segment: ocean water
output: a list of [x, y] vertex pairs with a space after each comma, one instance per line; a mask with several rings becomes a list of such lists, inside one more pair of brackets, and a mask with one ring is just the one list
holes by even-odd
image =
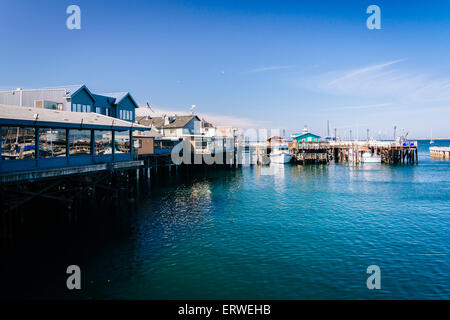
[[[450, 161], [433, 160], [428, 157], [429, 142], [420, 142], [419, 164], [393, 166], [378, 164], [354, 166], [348, 164], [259, 166], [246, 167], [233, 171], [209, 171], [193, 173], [188, 176], [174, 175], [155, 181], [134, 200], [123, 199], [117, 204], [96, 203], [88, 206], [77, 218], [76, 222], [54, 215], [33, 220], [33, 225], [13, 249], [2, 255], [0, 296], [4, 297], [108, 299], [450, 299]], [[72, 264], [79, 265], [82, 271], [82, 290], [74, 292], [66, 289], [66, 267]], [[367, 290], [367, 268], [372, 264], [381, 268], [381, 290]], [[450, 141], [438, 141], [435, 145], [450, 145]]]

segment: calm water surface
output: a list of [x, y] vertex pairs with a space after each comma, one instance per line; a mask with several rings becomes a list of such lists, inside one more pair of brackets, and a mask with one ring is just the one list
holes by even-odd
[[[234, 171], [211, 171], [184, 176], [175, 176], [153, 183], [150, 191], [135, 201], [123, 201], [114, 209], [102, 204], [91, 206], [75, 221], [53, 216], [35, 219], [13, 251], [2, 256], [1, 281], [6, 284], [0, 290], [1, 296], [41, 298], [160, 299], [404, 299], [450, 299], [450, 161], [430, 160], [427, 150], [430, 144], [420, 143], [420, 164], [413, 166], [395, 166], [368, 164], [355, 167], [348, 164], [308, 166], [291, 165], [264, 167], [247, 167]], [[65, 268], [71, 264], [81, 265], [84, 289], [76, 293], [65, 290]], [[382, 290], [371, 291], [366, 288], [367, 267], [373, 264], [380, 266], [382, 274]], [[450, 145], [449, 140], [435, 144]]]

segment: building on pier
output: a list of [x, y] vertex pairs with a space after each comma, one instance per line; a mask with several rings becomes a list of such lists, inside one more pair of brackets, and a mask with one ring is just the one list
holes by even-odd
[[318, 135], [309, 132], [307, 126], [305, 126], [301, 134], [294, 134], [292, 135], [294, 143], [295, 143], [297, 147], [307, 147], [316, 145], [321, 141], [321, 137]]
[[122, 166], [135, 166], [133, 155], [133, 131], [147, 131], [146, 127], [130, 122], [94, 113], [84, 113], [35, 108], [0, 105], [0, 137], [1, 141], [0, 156], [0, 175], [2, 182], [12, 179], [38, 178], [55, 174], [61, 175], [80, 172], [87, 170], [100, 170]]
[[64, 111], [100, 114], [131, 122], [135, 122], [135, 109], [138, 105], [129, 92], [124, 92], [100, 94], [93, 93], [84, 85], [76, 85], [74, 86], [67, 86], [50, 88], [34, 89], [18, 89], [6, 91], [0, 91], [0, 104], [11, 105], [23, 107]]
[[180, 137], [192, 135], [201, 135], [201, 121], [199, 117], [195, 115], [191, 115], [179, 116], [175, 115], [171, 116], [166, 115], [162, 117], [156, 117], [142, 116], [136, 118], [136, 122], [142, 125], [153, 128], [163, 136], [166, 137]]

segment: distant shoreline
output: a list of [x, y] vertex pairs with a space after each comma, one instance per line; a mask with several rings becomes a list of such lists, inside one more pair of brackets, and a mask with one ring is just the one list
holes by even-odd
[[[416, 138], [412, 139], [409, 140], [427, 141], [428, 139], [428, 141], [432, 139], [429, 138]], [[450, 138], [433, 138], [433, 140], [438, 141], [446, 140], [450, 140]]]

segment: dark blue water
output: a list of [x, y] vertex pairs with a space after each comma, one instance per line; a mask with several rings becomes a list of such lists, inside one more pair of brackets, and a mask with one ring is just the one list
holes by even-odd
[[[57, 243], [50, 236], [34, 250], [24, 249], [4, 268], [3, 275], [9, 272], [8, 278], [18, 279], [22, 271], [17, 265], [36, 263], [34, 282], [16, 281], [12, 296], [135, 299], [450, 299], [450, 161], [431, 160], [428, 155], [429, 143], [420, 142], [419, 165], [392, 166], [377, 164], [355, 166], [344, 164], [309, 166], [246, 167], [236, 171], [211, 171], [193, 174], [189, 177], [172, 176], [152, 185], [151, 191], [139, 201], [123, 203], [119, 213], [100, 217], [59, 235]], [[79, 264], [83, 272], [83, 288], [80, 294], [65, 291], [65, 265]], [[368, 265], [378, 265], [381, 269], [381, 290], [368, 290], [366, 285]], [[434, 144], [450, 146], [450, 140]]]

